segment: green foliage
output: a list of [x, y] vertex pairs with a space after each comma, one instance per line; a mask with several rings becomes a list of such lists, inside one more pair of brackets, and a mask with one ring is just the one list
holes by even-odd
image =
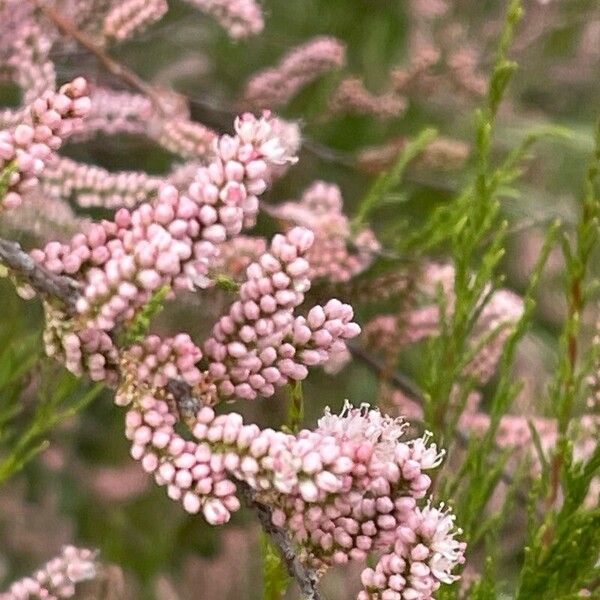
[[566, 319], [560, 341], [559, 363], [556, 370], [556, 377], [551, 388], [552, 405], [555, 409], [561, 434], [565, 434], [572, 412], [572, 408], [581, 391], [584, 374], [578, 368], [579, 353], [577, 340], [581, 327], [581, 316], [590, 296], [590, 289], [586, 278], [593, 251], [598, 242], [600, 209], [600, 196], [596, 189], [600, 165], [600, 120], [596, 128], [594, 155], [589, 164], [586, 177], [579, 221], [575, 231], [575, 239], [572, 244], [565, 235], [562, 240], [562, 248], [566, 264], [565, 294], [568, 306]]
[[392, 191], [399, 186], [407, 166], [416, 158], [425, 151], [427, 147], [434, 141], [437, 135], [436, 130], [428, 128], [422, 131], [415, 139], [410, 141], [406, 146], [399, 154], [393, 166], [390, 170], [380, 174], [361, 202], [357, 213], [353, 220], [353, 228], [358, 229], [367, 222], [378, 205], [386, 201]]
[[[29, 347], [29, 357], [19, 364], [15, 362], [16, 358], [10, 351], [4, 352], [0, 358], [0, 369], [6, 378], [0, 377], [2, 382], [0, 406], [0, 486], [19, 471], [34, 457], [49, 445], [48, 436], [57, 425], [71, 418], [83, 409], [98, 396], [103, 386], [98, 384], [86, 390], [82, 388], [78, 379], [55, 365], [49, 366], [45, 361], [41, 362], [36, 352]], [[23, 397], [26, 385], [31, 378], [37, 378], [40, 384], [29, 415], [24, 415]]]
[[302, 381], [299, 380], [291, 384], [288, 384], [287, 389], [289, 401], [288, 416], [285, 429], [292, 433], [296, 433], [299, 431], [304, 419], [304, 399]]
[[493, 558], [487, 558], [482, 578], [473, 584], [469, 591], [470, 600], [496, 600], [497, 596], [497, 590], [495, 582], [495, 571]]
[[[514, 178], [515, 165], [524, 153], [526, 148], [509, 157], [496, 169], [490, 163], [492, 137], [498, 106], [514, 68], [508, 69], [506, 55], [522, 10], [519, 1], [512, 1], [509, 7], [490, 83], [486, 106], [477, 113], [476, 125], [475, 160], [471, 177], [464, 190], [455, 201], [435, 212], [422, 231], [414, 235], [408, 247], [418, 241], [422, 252], [423, 247], [434, 247], [446, 241], [455, 266], [455, 279], [454, 283], [455, 303], [452, 311], [448, 311], [444, 298], [440, 296], [440, 311], [442, 318], [440, 335], [429, 344], [428, 359], [422, 384], [426, 398], [425, 423], [442, 442], [449, 438], [448, 424], [457, 420], [450, 417], [453, 413], [460, 413], [473, 384], [462, 375], [468, 362], [468, 340], [478, 315], [494, 290], [503, 280], [495, 273], [504, 255], [507, 224], [500, 212], [499, 186]], [[461, 386], [459, 400], [451, 407], [453, 390], [457, 384]]]
[[[600, 546], [600, 509], [584, 509], [577, 500], [582, 500], [588, 489], [589, 479], [582, 474], [576, 475], [570, 473], [566, 476], [570, 481], [565, 490], [567, 497], [564, 507], [541, 527], [533, 530], [531, 538], [525, 550], [525, 560], [515, 600], [525, 600], [531, 598], [553, 598], [560, 600], [576, 597], [580, 590], [600, 575], [600, 569], [597, 565], [598, 557], [597, 550]], [[599, 462], [596, 456], [585, 471], [598, 473]]]
[[17, 166], [16, 161], [13, 160], [6, 165], [0, 172], [0, 201], [4, 198], [8, 191], [11, 177], [17, 170]]
[[[543, 246], [524, 295], [525, 310], [505, 345], [498, 378], [489, 403], [491, 425], [482, 438], [472, 439], [462, 437], [456, 425], [475, 383], [463, 372], [478, 349], [468, 346], [478, 316], [492, 294], [504, 281], [499, 269], [505, 254], [508, 226], [502, 210], [502, 197], [520, 195], [512, 186], [523, 173], [522, 165], [534, 143], [545, 137], [568, 139], [571, 133], [560, 127], [534, 127], [496, 167], [491, 159], [498, 108], [517, 65], [506, 58], [522, 11], [519, 0], [513, 0], [510, 4], [491, 79], [486, 104], [476, 115], [475, 150], [471, 176], [454, 201], [437, 206], [422, 227], [398, 242], [399, 251], [424, 254], [437, 249], [450, 253], [455, 267], [454, 302], [451, 311], [440, 289], [438, 300], [441, 315], [440, 332], [427, 346], [419, 382], [425, 398], [425, 426], [452, 452], [457, 436], [465, 451], [460, 467], [452, 473], [444, 472], [439, 479], [438, 495], [453, 504], [471, 553], [483, 544], [488, 557], [484, 576], [472, 589], [470, 598], [499, 598], [497, 563], [493, 560], [495, 544], [517, 501], [523, 502], [524, 477], [530, 466], [524, 462], [507, 478], [506, 473], [511, 454], [495, 450], [495, 436], [500, 422], [520, 390], [520, 383], [513, 380], [512, 365], [518, 343], [531, 326], [538, 287], [549, 255], [559, 238], [566, 239], [562, 224], [557, 221], [548, 228]], [[598, 512], [581, 508], [591, 480], [598, 470], [593, 459], [584, 466], [579, 465], [578, 476], [573, 475], [571, 458], [567, 458], [568, 438], [564, 437], [558, 451], [563, 471], [564, 505], [559, 512], [551, 511], [540, 527], [532, 526], [532, 539], [527, 549], [517, 598], [568, 598], [596, 576], [598, 551], [586, 554], [585, 548], [599, 548]], [[569, 360], [569, 346], [578, 335], [583, 299], [591, 296], [588, 288], [578, 291], [596, 240], [598, 207], [593, 185], [598, 171], [597, 150], [588, 172], [584, 204], [573, 250], [564, 240], [568, 276], [567, 295], [571, 300], [561, 350], [557, 381], [562, 394], [553, 394], [566, 433], [572, 408], [589, 368], [574, 373]], [[490, 514], [487, 509], [502, 482], [506, 488], [504, 501]], [[533, 437], [542, 466], [548, 464], [535, 431]], [[456, 585], [441, 592], [440, 598], [458, 598], [458, 589]], [[546, 490], [552, 479], [546, 467], [539, 490]], [[488, 343], [500, 330], [490, 332], [480, 344]]]
[[[580, 217], [575, 229], [575, 238], [572, 243], [565, 235], [562, 239], [562, 248], [566, 263], [565, 294], [567, 301], [567, 313], [560, 340], [559, 360], [550, 389], [553, 410], [557, 419], [560, 437], [551, 460], [542, 461], [543, 471], [535, 500], [543, 499], [546, 512], [541, 521], [533, 510], [530, 517], [529, 536], [516, 599], [521, 600], [532, 597], [573, 598], [589, 582], [596, 580], [600, 574], [597, 551], [600, 547], [600, 508], [585, 507], [585, 500], [593, 478], [600, 474], [600, 448], [596, 447], [594, 453], [586, 463], [574, 461], [572, 444], [568, 432], [574, 406], [585, 390], [584, 382], [589, 371], [590, 361], [580, 361], [580, 345], [581, 315], [590, 296], [591, 287], [587, 279], [590, 260], [598, 239], [598, 220], [600, 213], [600, 197], [597, 191], [597, 179], [600, 166], [600, 122], [596, 131], [596, 146], [587, 171]], [[563, 494], [562, 505], [557, 508], [559, 488]]]
[[240, 285], [233, 278], [228, 275], [224, 273], [219, 273], [214, 277], [216, 286], [226, 292], [231, 293], [237, 293], [239, 289]]
[[141, 342], [148, 333], [152, 319], [158, 315], [163, 309], [166, 298], [171, 290], [170, 286], [164, 285], [153, 293], [152, 297], [136, 315], [134, 319], [120, 335], [118, 343], [119, 347], [126, 347]]
[[277, 549], [271, 543], [268, 536], [262, 532], [261, 537], [262, 560], [263, 570], [263, 600], [281, 600], [285, 594], [290, 583], [290, 579], [284, 564]]

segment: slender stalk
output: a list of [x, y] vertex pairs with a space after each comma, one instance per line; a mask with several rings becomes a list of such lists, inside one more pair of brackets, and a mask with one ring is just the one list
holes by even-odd
[[318, 587], [319, 577], [315, 570], [308, 568], [299, 557], [287, 532], [283, 529], [273, 524], [272, 519], [272, 511], [270, 507], [257, 500], [255, 491], [244, 482], [239, 482], [238, 487], [249, 505], [256, 513], [263, 529], [280, 552], [290, 576], [294, 578], [306, 600], [322, 600]]
[[567, 314], [563, 332], [561, 360], [558, 366], [554, 389], [554, 397], [559, 435], [559, 441], [550, 467], [550, 489], [545, 505], [547, 510], [553, 508], [557, 501], [567, 442], [567, 432], [574, 405], [580, 391], [581, 379], [578, 375], [579, 351], [579, 337], [581, 329], [581, 321], [586, 302], [586, 279], [593, 251], [598, 243], [600, 212], [600, 199], [596, 191], [596, 187], [600, 171], [600, 119], [596, 125], [595, 138], [595, 150], [587, 170], [584, 193], [579, 222], [576, 229], [574, 242], [572, 246], [565, 241], [563, 246], [567, 263], [568, 275], [566, 288], [567, 306]]
[[66, 305], [70, 312], [75, 312], [75, 304], [79, 295], [79, 283], [71, 278], [54, 274], [36, 262], [21, 247], [18, 243], [0, 238], [0, 259], [13, 273], [26, 282], [37, 292], [46, 297], [59, 299]]

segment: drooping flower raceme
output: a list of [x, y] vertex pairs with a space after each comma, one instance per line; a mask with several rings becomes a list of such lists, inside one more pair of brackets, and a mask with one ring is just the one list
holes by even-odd
[[[167, 286], [173, 289], [207, 285], [210, 262], [218, 255], [218, 245], [241, 232], [243, 227], [252, 224], [258, 211], [258, 196], [266, 189], [271, 166], [295, 160], [292, 149], [283, 146], [278, 135], [278, 122], [268, 114], [258, 120], [250, 114], [236, 120], [236, 136], [223, 135], [214, 145], [215, 158], [208, 166], [199, 168], [185, 194], [170, 185], [161, 186], [155, 203], [146, 202], [134, 210], [120, 209], [113, 220], [91, 225], [85, 233], [77, 234], [68, 245], [52, 241], [44, 249], [32, 252], [32, 256], [52, 272], [77, 276], [83, 282], [83, 293], [77, 304], [78, 316], [76, 323], [56, 314], [50, 324], [62, 321], [71, 325], [76, 338], [79, 330], [97, 331], [93, 338], [106, 340], [105, 332], [110, 332], [119, 324], [128, 324], [159, 289]], [[77, 374], [83, 373], [85, 365], [81, 362], [83, 339], [78, 347], [71, 335], [69, 347], [64, 345], [65, 332], [55, 335], [51, 329], [47, 336], [50, 352], [56, 356], [63, 356], [67, 365]], [[111, 358], [105, 353], [105, 362]]]
[[144, 134], [147, 130], [149, 120], [153, 117], [154, 109], [151, 101], [143, 95], [122, 91], [116, 91], [95, 85], [91, 90], [90, 97], [91, 105], [89, 114], [82, 129], [77, 135], [77, 139], [86, 139], [100, 133], [107, 135], [112, 135], [121, 133], [134, 134]]
[[367, 89], [360, 78], [348, 77], [342, 81], [330, 100], [330, 109], [336, 113], [351, 113], [371, 115], [382, 120], [393, 118], [402, 115], [408, 106], [405, 98], [392, 92], [388, 92], [378, 95], [374, 94]]
[[151, 24], [161, 19], [168, 10], [168, 6], [165, 0], [125, 0], [125, 1], [112, 7], [105, 17], [103, 24], [103, 33], [105, 37], [121, 41], [130, 37], [134, 34], [142, 31]]
[[[170, 497], [183, 503], [184, 508], [191, 513], [201, 512], [211, 524], [224, 524], [239, 506], [236, 490], [239, 481], [253, 488], [259, 499], [272, 507], [274, 524], [289, 529], [305, 560], [317, 567], [364, 559], [370, 551], [383, 554], [376, 575], [367, 570], [363, 576], [364, 590], [359, 598], [403, 598], [428, 599], [440, 585], [454, 580], [453, 568], [463, 561], [464, 544], [455, 540], [452, 514], [445, 509], [419, 508], [419, 500], [426, 496], [431, 480], [425, 472], [440, 465], [443, 454], [425, 437], [404, 441], [407, 425], [400, 419], [392, 419], [364, 406], [358, 409], [347, 406], [340, 416], [327, 413], [315, 431], [304, 430], [295, 435], [245, 424], [240, 414], [232, 413], [216, 416], [212, 408], [204, 406], [186, 420], [195, 438], [185, 440], [175, 430], [176, 414], [172, 411], [165, 381], [176, 374], [180, 360], [174, 352], [179, 352], [190, 342], [182, 339], [175, 342], [153, 342], [163, 358], [160, 362], [141, 360], [142, 372], [138, 371], [119, 392], [118, 403], [131, 405], [127, 417], [127, 436], [132, 442], [132, 454], [160, 485], [165, 485]], [[199, 373], [185, 366], [187, 373], [180, 378], [189, 382], [197, 381]], [[151, 364], [156, 364], [156, 374], [148, 372]], [[404, 590], [405, 596], [394, 595]], [[139, 376], [146, 374], [146, 383]]]
[[114, 209], [123, 207], [133, 208], [154, 197], [163, 183], [160, 178], [151, 176], [143, 172], [132, 171], [110, 172], [101, 167], [80, 163], [65, 157], [57, 157], [45, 170], [40, 180], [42, 192], [48, 196], [57, 199], [72, 199], [82, 208], [99, 207]]
[[352, 320], [353, 312], [351, 307], [331, 299], [324, 307], [318, 306], [311, 308], [306, 317], [294, 315], [294, 310], [304, 300], [304, 293], [310, 287], [309, 264], [305, 258], [313, 241], [312, 232], [302, 228], [293, 228], [286, 236], [276, 235], [268, 253], [263, 254], [258, 261], [247, 268], [247, 280], [241, 287], [238, 301], [231, 306], [229, 313], [221, 318], [204, 344], [204, 351], [210, 361], [209, 368], [210, 377], [217, 387], [219, 396], [253, 399], [258, 395], [271, 396], [275, 388], [293, 380], [303, 380], [307, 375], [309, 366], [324, 364], [332, 354], [345, 347], [344, 340], [357, 336], [361, 329]]
[[453, 568], [464, 561], [465, 544], [454, 538], [457, 533], [454, 524], [454, 515], [442, 506], [435, 508], [428, 505], [422, 509], [417, 508], [410, 514], [404, 513], [405, 523], [397, 529], [394, 552], [382, 556], [374, 569], [368, 568], [363, 571], [361, 579], [365, 589], [358, 595], [358, 600], [432, 600], [434, 592], [444, 584], [452, 583], [459, 578], [451, 572]]
[[[0, 7], [0, 19], [7, 24], [6, 30], [3, 29], [3, 36], [6, 40], [10, 49], [6, 62], [13, 71], [15, 80], [23, 91], [24, 100], [27, 105], [48, 91], [54, 91], [56, 87], [56, 69], [49, 56], [52, 45], [51, 41], [45, 31], [30, 18], [24, 18], [11, 27], [10, 18], [6, 13], [19, 14], [23, 9], [5, 3], [5, 7]], [[12, 30], [12, 33], [4, 33]], [[11, 40], [12, 35], [16, 37]]]
[[261, 7], [255, 0], [185, 0], [190, 4], [215, 18], [219, 23], [229, 34], [234, 39], [245, 38], [259, 33], [263, 30], [264, 22]]

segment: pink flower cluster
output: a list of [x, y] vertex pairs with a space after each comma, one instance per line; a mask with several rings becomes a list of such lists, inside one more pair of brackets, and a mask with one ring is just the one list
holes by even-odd
[[[159, 144], [165, 149], [186, 159], [186, 163], [175, 168], [174, 176], [182, 171], [186, 173], [187, 184], [180, 189], [186, 189], [193, 180], [200, 164], [192, 161], [211, 160], [217, 134], [202, 124], [191, 120], [186, 100], [178, 94], [159, 89], [155, 89], [156, 97], [153, 101], [143, 95], [97, 87], [90, 94], [91, 108], [85, 120], [75, 133], [76, 141], [88, 140], [100, 133], [107, 135], [125, 134], [145, 136]], [[102, 168], [61, 157], [52, 161], [40, 178], [44, 192], [66, 201], [73, 200], [82, 207], [98, 206], [111, 209], [123, 207], [132, 208], [154, 197], [158, 188], [172, 178], [162, 178], [135, 171], [110, 172]], [[5, 117], [10, 123], [11, 115], [6, 113]]]
[[1, 201], [4, 208], [14, 208], [22, 204], [22, 194], [37, 185], [39, 176], [52, 156], [54, 151], [60, 147], [64, 139], [72, 134], [89, 111], [90, 103], [87, 93], [87, 85], [84, 79], [78, 78], [62, 86], [58, 92], [48, 91], [24, 109], [20, 123], [11, 129], [0, 131], [0, 192], [5, 187], [5, 194]]
[[[126, 437], [132, 441], [131, 455], [135, 460], [140, 460], [143, 468], [149, 473], [154, 473], [156, 484], [166, 486], [169, 497], [182, 503], [187, 512], [194, 514], [201, 510], [209, 524], [218, 525], [229, 521], [231, 513], [240, 509], [240, 502], [235, 495], [236, 486], [226, 474], [224, 455], [214, 451], [210, 444], [182, 438], [174, 429], [176, 418], [170, 409], [167, 401], [146, 395], [136, 402], [136, 407], [129, 411], [126, 418]], [[199, 430], [214, 421], [214, 412], [208, 406], [199, 412], [196, 418], [196, 426]], [[219, 418], [220, 427], [225, 418], [230, 422], [241, 422], [241, 416], [234, 413]]]
[[[470, 148], [468, 144], [456, 139], [440, 136], [430, 143], [415, 163], [421, 169], [432, 169], [449, 171], [461, 167], [469, 156]], [[369, 147], [359, 152], [357, 159], [360, 166], [363, 170], [373, 173], [379, 173], [383, 170], [389, 169], [395, 162], [399, 153], [404, 150], [411, 139], [405, 136], [399, 136], [383, 144]]]
[[163, 182], [160, 178], [151, 176], [141, 171], [132, 171], [110, 172], [98, 166], [81, 163], [65, 157], [61, 157], [54, 160], [46, 167], [40, 179], [42, 191], [49, 196], [58, 199], [73, 199], [77, 205], [85, 208], [94, 207], [102, 207], [110, 209], [125, 207], [133, 208], [155, 197]]
[[186, 116], [182, 116], [165, 119], [158, 115], [153, 119], [149, 133], [154, 137], [159, 144], [167, 150], [188, 159], [197, 160], [208, 156], [213, 147], [216, 134], [204, 125], [192, 121]]
[[114, 6], [113, 6], [104, 18], [103, 27], [103, 33], [105, 37], [121, 41], [130, 37], [135, 33], [141, 32], [154, 22], [158, 21], [166, 14], [168, 7], [166, 0], [126, 0]]
[[[236, 136], [223, 135], [214, 145], [215, 159], [206, 167], [200, 167], [186, 194], [181, 194], [171, 185], [161, 187], [155, 204], [145, 203], [131, 212], [123, 208], [116, 213], [115, 220], [90, 225], [86, 232], [75, 235], [69, 245], [51, 241], [41, 250], [34, 250], [31, 255], [52, 272], [77, 276], [83, 283], [83, 292], [77, 304], [79, 317], [74, 321], [61, 314], [47, 320], [46, 338], [49, 352], [65, 361], [69, 369], [78, 375], [87, 370], [96, 379], [111, 375], [105, 370], [114, 363], [114, 348], [108, 335], [117, 325], [128, 323], [161, 287], [190, 288], [193, 284], [206, 285], [210, 263], [218, 254], [218, 245], [230, 237], [239, 234], [244, 224], [253, 222], [258, 209], [257, 195], [265, 190], [270, 167], [295, 159], [290, 150], [283, 146], [274, 132], [278, 131], [276, 121], [268, 115], [258, 119], [249, 114], [236, 120]], [[72, 334], [65, 345], [65, 326]]]
[[193, 387], [201, 383], [204, 377], [197, 365], [202, 357], [201, 351], [193, 342], [188, 334], [180, 334], [172, 338], [163, 339], [156, 335], [150, 335], [145, 338], [142, 343], [131, 346], [124, 354], [121, 367], [122, 379], [115, 399], [116, 405], [127, 406], [138, 394], [138, 390], [153, 389], [159, 390], [165, 388], [170, 380], [180, 380]]
[[84, 126], [77, 134], [78, 139], [86, 139], [100, 132], [109, 135], [121, 133], [136, 134], [145, 134], [148, 127], [148, 121], [152, 118], [154, 109], [150, 100], [143, 95], [120, 91], [116, 91], [101, 87], [93, 87], [90, 95], [91, 105], [89, 114], [85, 121]]
[[416, 343], [426, 338], [437, 334], [439, 325], [439, 310], [437, 306], [429, 306], [414, 309], [405, 314], [398, 315], [392, 314], [382, 314], [374, 318], [366, 325], [364, 330], [366, 343], [371, 347], [384, 351], [397, 351], [408, 345]]
[[[14, 73], [14, 78], [23, 91], [24, 103], [29, 104], [45, 93], [56, 89], [56, 73], [54, 63], [50, 60], [49, 55], [52, 45], [51, 41], [44, 31], [34, 22], [27, 17], [17, 25], [15, 38], [11, 48], [11, 54], [7, 61]], [[0, 17], [5, 22], [3, 13]], [[10, 9], [15, 10], [14, 5]]]
[[[495, 440], [498, 447], [504, 449], [533, 450], [533, 441], [530, 426], [530, 422], [538, 433], [542, 448], [546, 451], [551, 450], [555, 445], [557, 438], [557, 426], [555, 420], [541, 417], [518, 415], [504, 415], [500, 420]], [[476, 436], [483, 436], [490, 427], [491, 419], [490, 415], [471, 408], [462, 413], [459, 424], [462, 430]]]
[[258, 195], [265, 190], [270, 167], [295, 160], [289, 149], [280, 144], [273, 118], [267, 115], [259, 119], [246, 115], [236, 119], [236, 136], [223, 135], [214, 145], [215, 159], [206, 167], [201, 167], [186, 194], [180, 194], [174, 187], [166, 185], [161, 188], [155, 204], [145, 203], [132, 212], [122, 209], [117, 212], [114, 220], [92, 225], [86, 232], [75, 236], [70, 244], [50, 243], [42, 250], [33, 251], [32, 256], [53, 272], [80, 276], [84, 282], [84, 290], [77, 309], [88, 325], [107, 331], [112, 330], [117, 323], [130, 320], [158, 289], [166, 285], [173, 287], [190, 287], [194, 282], [201, 283], [206, 276], [210, 260], [216, 255], [218, 244], [241, 231], [244, 224], [252, 223], [258, 210]]
[[193, 160], [205, 159], [211, 155], [217, 134], [205, 125], [191, 120], [187, 99], [179, 94], [158, 87], [154, 88], [152, 99], [140, 94], [113, 90], [101, 87], [92, 89], [90, 113], [84, 124], [77, 133], [77, 140], [86, 140], [100, 133], [108, 135], [122, 134], [145, 135], [169, 151], [186, 159]]
[[264, 22], [261, 7], [255, 0], [185, 0], [190, 4], [215, 18], [219, 23], [229, 34], [231, 38], [236, 39], [245, 38], [260, 33], [264, 27]]
[[[181, 502], [189, 513], [202, 511], [209, 524], [224, 524], [239, 507], [235, 482], [240, 481], [251, 487], [272, 508], [275, 525], [288, 527], [296, 543], [304, 549], [306, 560], [318, 567], [364, 559], [372, 551], [386, 553], [377, 569], [386, 576], [363, 574], [366, 591], [359, 598], [379, 598], [376, 591], [407, 589], [407, 596], [393, 596], [387, 591], [380, 598], [431, 598], [425, 593], [454, 580], [453, 568], [463, 561], [464, 544], [454, 540], [453, 516], [447, 511], [428, 508], [420, 510], [416, 502], [425, 496], [432, 482], [425, 472], [439, 465], [443, 454], [425, 437], [401, 442], [407, 427], [401, 420], [388, 418], [365, 406], [355, 409], [347, 405], [340, 417], [327, 413], [315, 431], [304, 430], [295, 435], [244, 424], [241, 414], [233, 413], [216, 416], [212, 409], [205, 406], [188, 422], [195, 440], [185, 440], [174, 431], [175, 418], [166, 399], [159, 399], [160, 392], [138, 387], [133, 394], [130, 389], [120, 397], [133, 402], [133, 408], [127, 413], [126, 436], [133, 441], [132, 454], [160, 485], [166, 485], [170, 497]], [[410, 595], [410, 589], [422, 591], [423, 595]]]
[[330, 100], [330, 109], [335, 113], [352, 113], [364, 115], [370, 115], [382, 120], [399, 117], [405, 112], [408, 103], [405, 98], [392, 92], [388, 92], [377, 95], [368, 90], [361, 79], [356, 77], [348, 77], [341, 82]]
[[364, 405], [357, 409], [346, 403], [341, 415], [334, 415], [328, 409], [315, 431], [302, 430], [293, 441], [290, 456], [282, 455], [278, 461], [276, 486], [284, 493], [274, 514], [274, 520], [281, 525], [287, 524], [297, 541], [306, 547], [315, 565], [347, 562], [348, 558], [363, 560], [370, 551], [388, 550], [394, 546], [397, 528], [405, 522], [402, 512], [415, 510], [416, 500], [425, 497], [432, 481], [425, 472], [440, 465], [443, 455], [434, 444], [428, 445], [428, 436], [402, 442], [407, 426], [402, 420], [386, 417]]
[[128, 351], [125, 366], [120, 367], [125, 377], [124, 392], [118, 395], [118, 404], [128, 404], [128, 388], [136, 389], [135, 381], [147, 382], [152, 374], [152, 387], [165, 387], [169, 379], [181, 379], [195, 388], [204, 405], [231, 398], [252, 399], [274, 395], [275, 389], [293, 380], [303, 380], [308, 374], [308, 367], [326, 364], [331, 357], [345, 348], [345, 340], [357, 336], [361, 329], [352, 320], [352, 308], [334, 299], [321, 306], [311, 308], [307, 316], [295, 315], [295, 310], [302, 301], [310, 283], [306, 276], [308, 266], [303, 256], [313, 237], [307, 229], [295, 228], [285, 236], [276, 234], [268, 251], [247, 267], [248, 280], [240, 287], [239, 298], [215, 325], [212, 334], [203, 345], [207, 370], [199, 371], [197, 364], [203, 353], [185, 336], [161, 342], [156, 336], [151, 336], [141, 345], [135, 345]]
[[[73, 315], [47, 298], [44, 340], [48, 354], [59, 359], [72, 372], [117, 387], [116, 404], [127, 406], [126, 429], [133, 458], [191, 514], [202, 513], [210, 524], [224, 524], [239, 507], [238, 487], [247, 488], [271, 510], [274, 524], [289, 531], [302, 559], [318, 569], [366, 558], [371, 551], [383, 556], [375, 570], [363, 573], [363, 598], [426, 600], [441, 584], [454, 581], [453, 569], [463, 561], [464, 544], [458, 543], [450, 511], [421, 506], [432, 485], [428, 472], [439, 465], [443, 455], [427, 435], [408, 440], [406, 425], [364, 405], [356, 409], [347, 404], [339, 417], [328, 410], [316, 429], [293, 434], [246, 424], [238, 413], [217, 415], [211, 406], [219, 401], [271, 396], [279, 386], [306, 378], [310, 366], [338, 367], [348, 356], [346, 341], [360, 334], [350, 306], [334, 299], [299, 313], [313, 276], [345, 282], [368, 267], [379, 246], [370, 229], [354, 235], [343, 212], [339, 188], [317, 181], [299, 201], [276, 209], [277, 215], [292, 223], [284, 235], [275, 235], [267, 251], [261, 244], [235, 237], [257, 220], [258, 198], [286, 165], [294, 161], [299, 141], [298, 128], [265, 113], [260, 119], [247, 114], [235, 121], [235, 135], [220, 136], [191, 118], [187, 102], [176, 93], [139, 85], [149, 97], [98, 89], [90, 101], [85, 80], [77, 79], [55, 92], [55, 70], [48, 56], [58, 42], [63, 50], [73, 43], [60, 33], [70, 24], [95, 43], [124, 39], [162, 17], [168, 9], [165, 0], [122, 0], [99, 3], [71, 0], [56, 9], [65, 13], [66, 25], [52, 26], [52, 15], [29, 7], [22, 12], [24, 41], [13, 55], [25, 93], [42, 92], [21, 114], [6, 112], [0, 118], [8, 124], [0, 135], [0, 184], [5, 208], [19, 205], [22, 193], [35, 183], [54, 200], [74, 199], [79, 205], [118, 209], [112, 219], [90, 224], [67, 243], [52, 241], [31, 256], [51, 272], [75, 278], [81, 290]], [[199, 348], [186, 333], [164, 339], [152, 334], [125, 349], [117, 346], [142, 323], [138, 318], [157, 293], [210, 286], [217, 266], [230, 263], [240, 249], [246, 250], [236, 269], [246, 271], [238, 296]], [[168, 180], [137, 173], [113, 173], [56, 156], [62, 140], [74, 134], [85, 140], [99, 132], [144, 134], [190, 162]], [[345, 47], [337, 40], [323, 36], [288, 54], [275, 69], [261, 74], [248, 84], [247, 99], [254, 103], [284, 103], [315, 77], [345, 63]], [[35, 575], [13, 585], [6, 598], [71, 597], [76, 583], [96, 576], [95, 555], [70, 547]], [[261, 31], [264, 19], [257, 0], [186, 0], [217, 19], [235, 39]], [[190, 431], [186, 437], [178, 432], [178, 420], [184, 420]], [[79, 122], [92, 111], [87, 128]], [[11, 54], [0, 40], [1, 56]]]
[[351, 307], [331, 299], [324, 307], [318, 306], [311, 308], [306, 317], [294, 315], [295, 308], [303, 302], [305, 292], [310, 287], [309, 264], [304, 256], [312, 244], [313, 234], [304, 228], [294, 228], [285, 235], [275, 235], [269, 250], [247, 268], [247, 281], [240, 287], [239, 298], [231, 307], [228, 314], [217, 322], [210, 337], [204, 344], [204, 351], [210, 362], [209, 369], [210, 378], [217, 386], [219, 397], [253, 399], [259, 395], [271, 396], [276, 388], [294, 380], [302, 380], [308, 375], [308, 366], [324, 364], [332, 354], [345, 348], [344, 340], [355, 337], [361, 330], [352, 320], [353, 312]]
[[72, 598], [76, 592], [75, 588], [78, 583], [93, 579], [97, 576], [97, 567], [95, 553], [86, 549], [82, 549], [71, 546], [65, 546], [60, 555], [50, 561], [30, 577], [26, 577], [13, 583], [7, 592], [0, 593], [0, 600], [27, 600], [36, 598], [53, 599]]
[[118, 362], [118, 354], [112, 339], [108, 333], [97, 328], [74, 323], [64, 312], [48, 304], [46, 308], [46, 321], [43, 337], [46, 354], [61, 361], [69, 371], [78, 376], [88, 374], [93, 381], [106, 381], [110, 383], [115, 383], [117, 379], [116, 366]]
[[459, 578], [451, 573], [452, 566], [463, 563], [465, 544], [455, 539], [454, 516], [442, 506], [437, 509], [428, 505], [422, 509], [417, 508], [411, 513], [403, 515], [404, 523], [396, 532], [397, 539], [394, 545], [394, 552], [381, 557], [374, 569], [368, 568], [363, 571], [361, 579], [366, 591], [359, 593], [358, 600], [433, 600], [433, 593], [439, 589], [442, 583], [450, 584]]
[[331, 37], [318, 37], [311, 40], [287, 53], [275, 67], [258, 73], [252, 77], [245, 87], [244, 98], [251, 106], [259, 108], [272, 108], [284, 105], [290, 101], [302, 88], [322, 75], [332, 70], [344, 66], [346, 59], [346, 49], [344, 44], [335, 38]]
[[287, 202], [272, 209], [271, 213], [279, 219], [309, 228], [313, 231], [316, 240], [306, 258], [310, 264], [310, 278], [327, 278], [333, 281], [347, 281], [364, 270], [372, 263], [374, 254], [380, 248], [379, 243], [370, 229], [363, 229], [352, 239], [349, 221], [342, 211], [343, 203], [341, 192], [338, 186], [321, 181], [317, 181], [308, 188], [299, 202]]

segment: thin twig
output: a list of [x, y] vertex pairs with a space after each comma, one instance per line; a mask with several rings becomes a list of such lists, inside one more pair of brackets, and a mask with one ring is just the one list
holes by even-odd
[[101, 64], [112, 74], [133, 88], [139, 91], [148, 97], [160, 112], [164, 113], [165, 109], [164, 104], [155, 89], [147, 83], [134, 72], [112, 58], [97, 44], [87, 35], [75, 26], [76, 25], [57, 11], [56, 9], [40, 0], [30, 0], [42, 14], [54, 24], [65, 35], [74, 39], [96, 57]]
[[18, 243], [0, 238], [0, 260], [15, 274], [27, 282], [35, 291], [44, 296], [61, 300], [71, 312], [75, 312], [75, 304], [79, 296], [80, 287], [77, 281], [72, 278], [55, 274], [51, 272], [31, 258], [29, 254], [23, 250]]
[[239, 482], [238, 487], [249, 505], [256, 513], [263, 529], [269, 536], [272, 542], [278, 549], [284, 561], [289, 574], [297, 583], [303, 595], [306, 600], [322, 600], [318, 587], [319, 577], [316, 572], [308, 567], [300, 560], [292, 542], [286, 530], [275, 525], [272, 519], [272, 509], [267, 505], [257, 500], [255, 491], [245, 482]]
[[[306, 600], [323, 600], [318, 589], [319, 576], [315, 570], [310, 568], [300, 559], [292, 541], [285, 529], [279, 527], [273, 523], [271, 508], [256, 498], [256, 491], [243, 481], [236, 478], [236, 483], [249, 507], [254, 510], [263, 529], [279, 552], [285, 564], [289, 575], [295, 580]], [[191, 431], [195, 423], [195, 415], [202, 405], [201, 401], [195, 396], [192, 388], [186, 382], [175, 380], [168, 380], [167, 389], [173, 397], [182, 420]]]
[[384, 377], [398, 389], [411, 399], [423, 406], [425, 401], [422, 392], [412, 380], [400, 372], [387, 373], [385, 367], [376, 359], [362, 348], [348, 344], [349, 350], [353, 357], [361, 361], [380, 377]]

